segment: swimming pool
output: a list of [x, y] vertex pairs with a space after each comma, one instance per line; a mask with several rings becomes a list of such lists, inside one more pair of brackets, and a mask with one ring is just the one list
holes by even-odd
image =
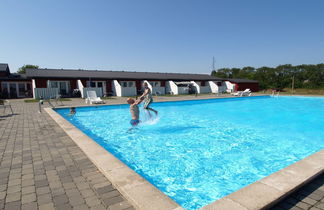
[[[69, 109], [58, 109], [57, 112], [146, 179], [186, 209], [196, 209], [214, 201], [287, 166], [323, 148], [324, 144], [322, 124], [324, 124], [324, 98], [306, 97], [281, 97], [277, 98], [265, 97], [250, 97], [248, 98], [222, 99], [155, 103], [154, 107], [160, 112], [160, 119], [156, 122], [143, 123], [139, 128], [128, 132], [130, 115], [127, 105], [77, 108], [77, 114], [73, 117], [67, 116]], [[145, 118], [143, 111], [141, 117]]]

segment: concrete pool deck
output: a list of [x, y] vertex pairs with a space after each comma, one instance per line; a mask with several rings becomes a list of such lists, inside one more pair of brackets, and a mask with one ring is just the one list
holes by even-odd
[[[151, 187], [141, 178], [131, 176], [127, 178], [131, 185], [125, 184], [121, 177], [123, 175], [131, 169], [123, 167], [117, 167], [115, 171], [110, 168], [100, 168], [97, 163], [107, 163], [103, 158], [104, 151], [99, 152], [95, 149], [89, 151], [95, 153], [94, 157], [99, 157], [96, 164], [98, 168], [95, 167], [89, 159], [85, 155], [78, 147], [46, 113], [37, 113], [37, 103], [26, 104], [20, 100], [12, 100], [13, 107], [17, 115], [2, 117], [0, 119], [1, 128], [0, 133], [1, 137], [0, 150], [2, 152], [0, 174], [1, 178], [0, 191], [0, 208], [15, 209], [12, 207], [35, 207], [44, 208], [45, 204], [49, 207], [59, 209], [63, 207], [66, 209], [73, 206], [77, 209], [75, 204], [79, 204], [80, 209], [95, 208], [123, 209], [130, 208], [132, 203], [136, 208], [144, 209], [144, 206], [138, 206], [126, 192], [132, 186], [140, 186], [133, 193], [140, 202], [148, 203], [150, 209], [159, 209], [159, 205], [164, 199], [168, 200], [169, 209], [180, 208], [180, 207], [158, 190], [149, 191], [148, 196], [153, 195], [157, 201], [157, 204], [144, 198], [147, 196], [143, 190]], [[76, 180], [81, 180], [89, 184], [89, 188], [94, 194], [87, 202], [87, 197], [73, 196], [78, 198], [69, 195], [77, 195], [77, 191], [83, 196], [81, 190], [77, 186], [81, 184]], [[111, 185], [109, 175], [105, 174], [108, 178], [108, 180], [101, 174], [114, 171], [116, 177], [119, 178], [117, 182], [121, 186], [120, 191], [129, 201], [128, 203]], [[278, 191], [287, 189], [286, 180], [279, 177], [275, 183], [268, 180], [263, 181], [261, 179], [259, 185], [272, 185]], [[102, 181], [96, 185], [91, 186], [91, 179], [87, 178], [81, 166], [84, 161], [91, 172], [97, 172], [93, 176], [98, 178], [94, 178]], [[159, 97], [156, 101], [196, 99], [207, 98], [215, 98], [215, 96], [206, 96], [194, 97], [190, 96], [176, 97]], [[318, 172], [319, 166], [323, 166], [323, 162], [319, 163], [315, 160], [308, 160], [306, 164], [316, 165], [314, 169], [306, 171]], [[84, 101], [79, 99], [74, 99], [63, 104], [71, 106], [84, 105]], [[106, 100], [108, 104], [116, 104], [123, 103], [126, 98]], [[319, 200], [312, 200], [313, 206], [320, 206], [323, 201], [324, 193]], [[292, 172], [290, 173], [296, 176], [301, 173], [299, 180], [308, 176], [302, 171], [297, 171], [296, 175]], [[108, 199], [100, 195], [110, 194], [111, 198], [117, 197], [117, 199], [110, 199], [113, 204], [109, 205]], [[46, 187], [46, 196], [37, 193], [44, 185]], [[66, 172], [66, 163], [71, 164], [75, 162], [72, 166], [73, 170]], [[30, 189], [26, 191], [26, 182], [22, 187], [22, 182], [27, 179], [31, 185], [27, 185]], [[246, 209], [244, 202], [238, 199], [237, 203]], [[56, 186], [60, 185], [62, 190], [55, 188], [52, 183], [56, 183]], [[66, 178], [69, 184], [64, 184], [64, 175], [70, 178]], [[48, 180], [43, 183], [38, 182], [36, 187], [36, 180]], [[113, 166], [118, 160], [108, 161]], [[101, 202], [92, 202], [90, 200], [96, 198]], [[264, 196], [262, 193], [259, 197], [269, 197], [273, 194]], [[225, 198], [234, 201], [237, 197]], [[75, 133], [70, 135], [75, 135], [78, 139], [80, 134]], [[74, 180], [74, 174], [78, 174], [78, 178]], [[82, 150], [89, 145], [84, 143]], [[319, 195], [324, 190], [318, 189]], [[281, 174], [282, 177], [287, 177], [287, 174]], [[80, 174], [76, 173], [78, 168], [81, 172]], [[298, 208], [298, 202], [294, 207]], [[215, 209], [211, 205], [209, 209]], [[291, 171], [295, 171], [292, 167]], [[98, 173], [98, 169], [102, 172]], [[319, 188], [323, 188], [323, 184]], [[79, 202], [71, 202], [77, 200]], [[323, 159], [323, 152], [321, 156]]]

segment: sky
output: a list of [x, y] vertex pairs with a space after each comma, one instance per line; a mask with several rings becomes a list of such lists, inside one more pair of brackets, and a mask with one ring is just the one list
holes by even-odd
[[324, 0], [318, 0], [158, 0], [57, 0], [53, 1], [49, 0], [0, 0], [0, 63], [9, 63], [10, 68], [13, 73], [24, 64], [33, 64], [45, 68], [84, 69], [164, 72], [195, 73], [210, 73], [212, 69], [212, 59], [214, 55], [216, 68], [253, 66], [254, 67], [269, 66], [273, 67], [282, 64], [311, 64], [324, 63]]

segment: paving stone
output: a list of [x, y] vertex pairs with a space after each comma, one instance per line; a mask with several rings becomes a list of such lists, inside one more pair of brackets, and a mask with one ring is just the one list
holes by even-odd
[[120, 196], [116, 196], [118, 197], [106, 198], [102, 201], [108, 206], [110, 206], [123, 201], [125, 200]]
[[34, 193], [29, 193], [31, 194], [22, 195], [22, 204], [30, 203], [34, 201], [36, 201], [36, 194]]
[[17, 185], [13, 186], [9, 186], [7, 190], [7, 193], [11, 193], [20, 192], [21, 190], [21, 185]]
[[89, 197], [85, 199], [87, 204], [87, 205], [91, 207], [96, 206], [101, 204], [100, 200], [95, 196], [91, 197]]
[[55, 210], [54, 203], [46, 203], [48, 204], [43, 204], [38, 206], [38, 209], [41, 210]]
[[305, 198], [301, 200], [301, 201], [312, 206], [316, 203], [317, 203], [317, 201], [312, 199], [308, 197]]
[[100, 194], [102, 194], [115, 190], [115, 188], [111, 185], [107, 185], [109, 186], [102, 187], [95, 190]]
[[110, 198], [118, 196], [120, 196], [120, 193], [116, 190], [112, 190], [114, 191], [111, 191], [107, 193], [101, 194], [100, 197], [103, 198]]
[[73, 196], [75, 197], [70, 197], [69, 199], [69, 203], [73, 206], [77, 206], [85, 203], [85, 199], [84, 201], [83, 197], [79, 196]]
[[13, 201], [15, 202], [10, 202], [5, 204], [5, 210], [20, 210], [21, 208], [21, 202], [19, 201]]
[[37, 203], [35, 202], [30, 202], [32, 203], [23, 204], [21, 209], [24, 210], [35, 210], [39, 207], [37, 207]]
[[38, 196], [39, 195], [45, 194], [50, 192], [50, 188], [47, 186], [42, 187], [36, 188], [36, 192]]
[[80, 204], [82, 205], [75, 206], [74, 205], [73, 210], [89, 210], [89, 207], [86, 205], [84, 204]]
[[48, 204], [46, 203], [51, 203], [53, 202], [52, 197], [50, 193], [46, 193], [48, 194], [44, 194], [37, 196], [37, 201], [39, 205]]
[[3, 191], [4, 192], [0, 192], [0, 200], [4, 200], [7, 194], [7, 193]]
[[51, 191], [53, 196], [57, 196], [60, 195], [65, 194], [65, 190], [62, 188], [56, 188], [58, 189], [54, 189]]
[[90, 210], [106, 210], [105, 206], [101, 205], [98, 205], [91, 207]]
[[132, 207], [132, 206], [129, 202], [125, 201], [121, 202], [119, 202], [108, 207], [110, 208], [107, 209], [112, 210], [122, 210]]
[[320, 209], [324, 209], [324, 203], [322, 202], [318, 202], [320, 203], [315, 204], [315, 207]]
[[37, 188], [45, 186], [48, 186], [49, 184], [47, 180], [45, 179], [41, 180], [37, 180], [35, 181], [35, 185]]
[[63, 204], [61, 205], [55, 206], [55, 209], [58, 210], [72, 210], [72, 207], [68, 204]]
[[90, 189], [84, 189], [86, 190], [82, 190], [80, 191], [83, 197], [87, 198], [88, 197], [95, 196], [95, 193]]
[[61, 205], [67, 203], [68, 203], [68, 197], [64, 194], [62, 195], [54, 196], [53, 199], [55, 206]]
[[22, 194], [24, 194], [22, 195], [31, 193], [35, 192], [35, 187], [33, 186], [26, 186], [28, 187], [23, 187], [22, 190]]
[[7, 194], [6, 199], [6, 203], [8, 203], [20, 200], [21, 198], [21, 194], [20, 192], [16, 192], [16, 193]]

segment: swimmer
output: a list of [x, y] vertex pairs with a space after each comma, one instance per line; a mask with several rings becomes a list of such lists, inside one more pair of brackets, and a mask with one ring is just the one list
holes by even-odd
[[130, 110], [132, 118], [130, 122], [130, 123], [133, 127], [138, 125], [140, 122], [139, 118], [139, 114], [140, 114], [138, 105], [144, 100], [144, 97], [140, 97], [138, 100], [132, 99], [134, 98], [129, 98], [127, 99], [127, 103], [130, 104]]
[[75, 115], [76, 114], [76, 110], [75, 107], [71, 107], [70, 110], [69, 116], [70, 115]]
[[[158, 115], [158, 111], [155, 110], [149, 107], [150, 105], [153, 101], [152, 93], [149, 87], [148, 88], [148, 83], [146, 82], [144, 82], [144, 92], [141, 97], [142, 98], [144, 98], [144, 109], [149, 110], [147, 111], [153, 111], [156, 115]], [[150, 112], [149, 113], [150, 117], [151, 116]]]

